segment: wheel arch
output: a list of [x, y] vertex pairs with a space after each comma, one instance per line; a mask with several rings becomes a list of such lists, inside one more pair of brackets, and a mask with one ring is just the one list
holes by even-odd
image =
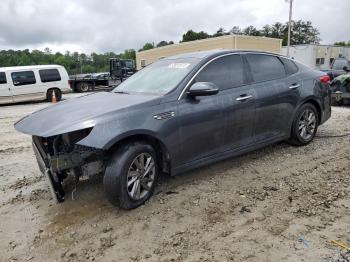
[[305, 100], [299, 105], [298, 109], [303, 105], [309, 103], [311, 104], [316, 108], [318, 117], [318, 123], [317, 123], [319, 126], [321, 122], [322, 124], [322, 111], [320, 103], [317, 100], [317, 99], [310, 97]]
[[170, 153], [166, 145], [158, 138], [153, 133], [146, 132], [138, 133], [125, 134], [109, 142], [104, 149], [109, 153], [113, 152], [115, 150], [121, 146], [129, 143], [136, 142], [144, 142], [151, 145], [156, 152], [158, 160], [159, 158], [159, 163], [162, 171], [166, 173], [170, 173], [171, 163], [171, 158]]
[[62, 90], [58, 87], [51, 87], [47, 89], [46, 92], [46, 99], [49, 99], [49, 92], [53, 90], [57, 90], [60, 91], [60, 92], [62, 96]]

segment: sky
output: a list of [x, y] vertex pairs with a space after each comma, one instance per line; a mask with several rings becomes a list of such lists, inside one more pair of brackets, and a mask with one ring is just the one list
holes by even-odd
[[[266, 24], [271, 24], [277, 21], [284, 22], [288, 21], [289, 4], [284, 0], [139, 0], [1, 0], [0, 11], [0, 49], [37, 49], [42, 50], [47, 46], [54, 52], [75, 51], [88, 53], [119, 52], [130, 48], [139, 49], [147, 42], [157, 43], [162, 40], [178, 42], [184, 33], [189, 29], [214, 33], [218, 28], [222, 27], [228, 30], [235, 26], [243, 28], [250, 25], [260, 28]], [[337, 41], [350, 41], [350, 25], [349, 21], [350, 0], [294, 0], [293, 20], [309, 20], [320, 30], [321, 44], [331, 44]]]

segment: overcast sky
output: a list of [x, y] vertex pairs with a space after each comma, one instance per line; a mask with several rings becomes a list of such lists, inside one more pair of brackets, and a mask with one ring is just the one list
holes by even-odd
[[[229, 29], [236, 25], [242, 28], [251, 25], [260, 28], [264, 25], [278, 21], [285, 22], [288, 18], [288, 3], [284, 0], [139, 0], [1, 0], [0, 11], [0, 49], [43, 49], [47, 46], [54, 51], [63, 51], [104, 52], [109, 51], [120, 52], [128, 48], [140, 49], [145, 42], [158, 42], [162, 40], [179, 41], [183, 33], [190, 29], [197, 31], [202, 30], [213, 34], [220, 26]], [[293, 19], [309, 20], [320, 30], [322, 43], [326, 44], [338, 41], [350, 41], [350, 25], [349, 21], [350, 0], [294, 0]]]

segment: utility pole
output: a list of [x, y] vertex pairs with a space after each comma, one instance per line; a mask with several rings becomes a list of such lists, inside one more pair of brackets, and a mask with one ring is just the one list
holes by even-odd
[[290, 3], [289, 10], [289, 17], [288, 28], [288, 32], [287, 49], [287, 56], [289, 59], [290, 55], [290, 42], [291, 28], [292, 12], [292, 10], [293, 0], [289, 0], [289, 5]]

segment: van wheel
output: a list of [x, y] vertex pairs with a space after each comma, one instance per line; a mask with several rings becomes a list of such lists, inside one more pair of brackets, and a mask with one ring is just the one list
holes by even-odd
[[52, 102], [52, 98], [53, 92], [55, 92], [56, 100], [57, 102], [61, 101], [62, 97], [62, 93], [61, 90], [57, 89], [49, 89], [47, 92], [47, 100], [48, 102]]
[[149, 144], [141, 142], [132, 142], [117, 149], [113, 154], [108, 164], [105, 172], [103, 184], [108, 199], [111, 203], [124, 209], [133, 209], [145, 203], [152, 195], [155, 187], [159, 171], [155, 150]]
[[319, 120], [318, 114], [316, 108], [311, 103], [306, 103], [300, 107], [295, 116], [292, 126], [291, 136], [288, 142], [293, 145], [300, 146], [305, 145], [311, 142], [314, 138], [317, 131]]
[[80, 82], [82, 83], [78, 83], [77, 86], [77, 91], [80, 92], [87, 92], [91, 89], [91, 85], [89, 83], [85, 82]]

